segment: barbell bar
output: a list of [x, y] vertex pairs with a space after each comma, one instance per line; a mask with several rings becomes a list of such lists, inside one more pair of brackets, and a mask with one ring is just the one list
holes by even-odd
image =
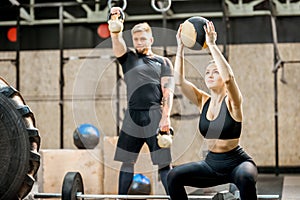
[[[84, 190], [82, 178], [81, 174], [78, 172], [69, 172], [65, 175], [62, 188], [62, 193], [38, 193], [34, 194], [34, 198], [60, 198], [63, 200], [67, 200], [88, 199], [170, 199], [170, 195], [120, 195], [98, 194], [84, 194]], [[191, 199], [214, 199], [219, 193], [215, 194], [217, 195], [189, 195], [188, 198]], [[257, 197], [261, 200], [266, 199], [279, 200], [280, 196], [278, 195], [258, 195]], [[229, 194], [229, 192], [224, 191], [226, 192], [220, 192], [225, 194], [225, 193]]]
[[[170, 196], [166, 195], [109, 195], [101, 194], [103, 195], [97, 194], [83, 194], [79, 192], [78, 192], [76, 196], [79, 200], [80, 198], [89, 199], [170, 199]], [[38, 193], [34, 195], [34, 198], [60, 198], [63, 196], [59, 193]], [[188, 198], [191, 199], [211, 199], [215, 196], [211, 195], [189, 195]], [[279, 195], [258, 195], [258, 199], [279, 199]]]
[[[114, 195], [96, 194], [83, 194], [80, 192], [78, 192], [76, 196], [79, 200], [80, 198], [89, 199], [169, 199], [171, 198], [167, 195]], [[38, 193], [34, 195], [34, 198], [60, 198], [63, 196], [59, 193]], [[191, 195], [190, 194], [189, 199], [208, 199], [214, 197], [211, 195], [207, 195], [205, 196], [201, 195]]]

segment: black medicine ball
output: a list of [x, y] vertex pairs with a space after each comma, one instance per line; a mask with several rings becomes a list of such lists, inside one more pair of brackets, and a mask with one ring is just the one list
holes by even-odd
[[99, 141], [100, 133], [98, 129], [94, 126], [90, 124], [82, 124], [78, 126], [73, 133], [73, 141], [75, 146], [79, 149], [92, 149], [96, 147], [98, 145]]
[[182, 27], [181, 38], [184, 46], [191, 49], [196, 50], [200, 50], [207, 47], [205, 41], [205, 31], [203, 27], [208, 21], [208, 20], [202, 17], [192, 17], [185, 20], [185, 21], [182, 25]]

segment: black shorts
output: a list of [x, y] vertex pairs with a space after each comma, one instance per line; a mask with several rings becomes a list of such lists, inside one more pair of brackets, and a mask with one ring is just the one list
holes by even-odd
[[122, 127], [118, 141], [116, 150], [114, 160], [124, 162], [131, 162], [135, 163], [142, 147], [145, 142], [150, 150], [151, 159], [154, 165], [166, 165], [171, 163], [171, 155], [170, 148], [160, 148], [157, 143], [156, 132], [158, 128], [161, 117], [161, 109], [155, 109], [153, 110], [128, 110], [126, 111]]

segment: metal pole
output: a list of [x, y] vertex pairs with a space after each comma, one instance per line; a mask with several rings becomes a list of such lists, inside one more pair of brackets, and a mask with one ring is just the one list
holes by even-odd
[[120, 69], [119, 64], [117, 60], [115, 60], [116, 66], [116, 82], [117, 86], [116, 91], [116, 130], [117, 134], [115, 135], [119, 136], [120, 128], [120, 79], [121, 81]]
[[16, 27], [17, 31], [15, 32], [17, 32], [17, 36], [16, 51], [16, 58], [15, 62], [16, 70], [16, 88], [19, 92], [20, 90], [20, 46], [21, 41], [20, 38], [21, 40], [20, 29], [20, 11], [21, 7], [19, 6], [16, 8], [18, 9], [17, 22], [17, 29]]
[[166, 16], [167, 18], [167, 14], [166, 12], [162, 12], [163, 17], [162, 21], [163, 31], [163, 42], [164, 40], [163, 47], [163, 55], [166, 56], [167, 56], [166, 42], [167, 38], [167, 32], [166, 34], [167, 26], [167, 20]]
[[274, 119], [275, 125], [274, 123], [275, 129], [275, 173], [278, 177], [279, 173], [279, 143], [278, 138], [279, 140], [278, 133], [279, 135], [278, 126], [278, 69], [281, 67], [282, 63], [280, 58], [277, 43], [278, 45], [277, 33], [275, 12], [275, 8], [273, 7], [273, 3], [269, 0], [270, 5], [270, 9], [271, 13], [270, 18], [271, 16], [271, 27], [273, 40], [274, 58], [274, 66], [277, 66], [273, 68], [274, 78]]
[[224, 35], [223, 52], [224, 57], [228, 60], [229, 56], [228, 48], [228, 44], [227, 46], [229, 39], [229, 31], [230, 27], [229, 18], [228, 10], [226, 5], [225, 0], [222, 0], [223, 17], [223, 23], [225, 28]]
[[[275, 173], [278, 177], [279, 173], [279, 157], [278, 148], [279, 144], [278, 139], [278, 71], [277, 69], [274, 73], [274, 110], [275, 130]], [[276, 62], [276, 57], [275, 59], [275, 64]]]
[[63, 27], [64, 29], [63, 20], [63, 5], [62, 3], [59, 7], [59, 17], [60, 21], [59, 26], [59, 40], [60, 58], [60, 77], [59, 81], [60, 87], [60, 99], [59, 103], [60, 109], [60, 148], [63, 149], [64, 147], [64, 90], [63, 92], [64, 84], [64, 72], [63, 74], [64, 62], [63, 49], [64, 39], [63, 32], [64, 34]]

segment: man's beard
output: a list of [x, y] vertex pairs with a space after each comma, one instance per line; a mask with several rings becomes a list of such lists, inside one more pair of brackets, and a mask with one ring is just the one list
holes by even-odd
[[136, 52], [140, 54], [145, 54], [146, 55], [148, 53], [149, 49], [148, 48], [144, 48], [140, 49], [141, 48], [137, 49], [136, 48]]

